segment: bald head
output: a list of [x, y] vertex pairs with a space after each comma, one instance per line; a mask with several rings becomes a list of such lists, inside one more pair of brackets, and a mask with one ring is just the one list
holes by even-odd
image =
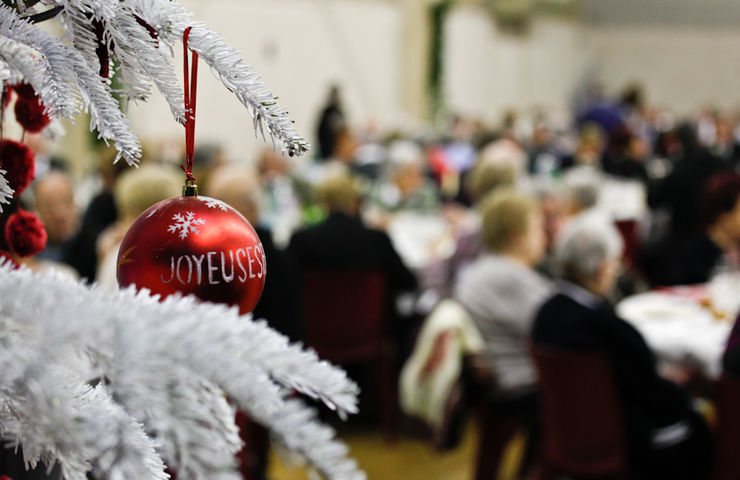
[[261, 195], [261, 188], [254, 175], [249, 169], [233, 165], [221, 166], [213, 171], [206, 186], [205, 194], [226, 202], [242, 214], [251, 223], [255, 225], [259, 218], [259, 202]]
[[74, 188], [71, 176], [65, 172], [53, 170], [36, 181], [33, 188], [36, 211], [44, 224], [48, 235], [49, 244], [60, 244], [71, 238], [76, 233], [78, 226], [78, 210], [74, 197]]

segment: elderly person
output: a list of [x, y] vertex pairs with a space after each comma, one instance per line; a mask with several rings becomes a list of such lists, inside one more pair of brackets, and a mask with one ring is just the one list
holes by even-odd
[[572, 216], [582, 213], [591, 209], [597, 205], [600, 196], [601, 184], [604, 180], [601, 174], [596, 168], [589, 166], [579, 166], [571, 169], [563, 176], [563, 184], [565, 191], [565, 199], [566, 203], [565, 207], [567, 215]]
[[21, 263], [36, 271], [45, 271], [54, 270], [65, 275], [77, 278], [79, 272], [85, 270], [84, 266], [94, 254], [84, 249], [84, 244], [79, 235], [79, 212], [74, 195], [74, 184], [71, 175], [62, 170], [54, 169], [37, 179], [33, 184], [33, 204], [40, 220], [43, 222], [48, 236], [45, 249], [33, 256], [22, 259]]
[[324, 181], [317, 190], [317, 199], [330, 213], [324, 222], [297, 232], [293, 235], [288, 249], [299, 269], [373, 269], [386, 273], [392, 293], [414, 290], [417, 285], [416, 278], [405, 265], [392, 245], [389, 237], [384, 232], [367, 227], [360, 218], [360, 191], [355, 180], [347, 176], [337, 176]]
[[146, 164], [138, 169], [131, 169], [122, 174], [117, 180], [113, 192], [119, 219], [100, 234], [96, 247], [99, 259], [96, 280], [99, 284], [113, 287], [117, 286], [116, 274], [118, 250], [122, 240], [129, 227], [140, 214], [155, 203], [180, 194], [183, 182], [181, 174], [173, 167]]
[[388, 162], [385, 179], [377, 184], [371, 195], [374, 206], [386, 213], [393, 213], [401, 211], [412, 211], [420, 213], [434, 213], [439, 207], [439, 199], [437, 190], [433, 182], [426, 176], [424, 151], [415, 142], [407, 140], [399, 140], [390, 145], [388, 152]]
[[499, 190], [513, 187], [517, 180], [517, 173], [515, 169], [510, 163], [502, 162], [479, 161], [472, 170], [466, 181], [466, 189], [470, 197], [476, 204], [477, 208], [473, 210], [472, 222], [466, 230], [461, 232], [458, 236], [455, 250], [447, 261], [444, 281], [440, 293], [445, 297], [455, 283], [460, 272], [480, 255], [483, 250], [481, 238], [480, 209], [484, 199]]
[[75, 201], [73, 180], [70, 174], [61, 170], [52, 170], [33, 184], [34, 204], [39, 217], [44, 224], [48, 237], [46, 249], [38, 254], [37, 258], [57, 262], [65, 262], [68, 245], [78, 231], [79, 223], [79, 209]]
[[294, 273], [285, 253], [276, 246], [273, 240], [273, 232], [262, 224], [262, 191], [256, 175], [248, 168], [235, 165], [225, 165], [213, 171], [204, 190], [205, 194], [223, 201], [235, 208], [252, 224], [261, 241], [267, 260], [267, 272], [265, 284], [260, 300], [252, 313], [257, 319], [266, 319], [269, 325], [295, 341], [301, 338], [300, 326], [298, 320], [297, 304], [294, 300], [297, 294], [297, 287]]
[[493, 394], [496, 400], [516, 401], [531, 396], [535, 390], [536, 373], [528, 352], [529, 333], [535, 312], [551, 293], [549, 281], [533, 269], [541, 259], [545, 249], [543, 218], [536, 200], [512, 190], [506, 189], [495, 193], [482, 204], [482, 240], [485, 252], [462, 271], [454, 288], [454, 298], [460, 302], [474, 320], [486, 343], [485, 359], [491, 372], [495, 378], [496, 388]]
[[602, 352], [612, 366], [624, 413], [631, 478], [642, 479], [668, 478], [675, 479], [691, 479], [708, 478], [711, 439], [705, 425], [691, 407], [689, 400], [676, 385], [659, 376], [654, 355], [638, 331], [618, 316], [605, 298], [613, 288], [620, 264], [622, 241], [615, 227], [602, 217], [594, 214], [586, 214], [574, 219], [563, 230], [555, 242], [555, 254], [563, 279], [556, 294], [545, 303], [537, 314], [532, 331], [532, 341], [537, 346], [570, 350]]

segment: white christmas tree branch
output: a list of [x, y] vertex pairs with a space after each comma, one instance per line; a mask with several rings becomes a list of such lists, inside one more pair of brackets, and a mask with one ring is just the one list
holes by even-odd
[[131, 3], [142, 18], [155, 28], [161, 38], [171, 45], [180, 41], [186, 28], [193, 27], [190, 36], [189, 45], [211, 68], [225, 86], [236, 95], [240, 102], [246, 106], [254, 121], [254, 127], [262, 132], [263, 138], [265, 127], [272, 140], [274, 148], [286, 152], [291, 156], [304, 154], [311, 146], [297, 131], [286, 110], [277, 103], [277, 98], [265, 86], [257, 72], [240, 58], [240, 52], [226, 44], [218, 33], [209, 29], [201, 23], [192, 21], [192, 14], [175, 2], [167, 0], [133, 0]]
[[[148, 411], [159, 412], [160, 421], [168, 424], [165, 435], [188, 435], [189, 429], [176, 427], [177, 417], [170, 412], [168, 419], [160, 420], [172, 399], [172, 387], [182, 388], [183, 382], [170, 383], [161, 379], [181, 378], [177, 372], [187, 369], [189, 375], [217, 384], [237, 404], [270, 430], [291, 449], [302, 454], [329, 479], [351, 480], [364, 478], [353, 462], [345, 458], [346, 449], [334, 440], [332, 431], [316, 422], [311, 411], [287, 397], [291, 392], [273, 382], [279, 379], [286, 385], [320, 398], [341, 411], [354, 411], [356, 407], [356, 386], [328, 365], [296, 349], [287, 349], [283, 337], [245, 316], [239, 317], [235, 309], [200, 303], [190, 298], [171, 297], [162, 302], [144, 292], [106, 290], [87, 287], [69, 280], [35, 274], [25, 270], [11, 272], [0, 266], [0, 290], [8, 295], [0, 300], [0, 317], [10, 318], [19, 330], [35, 324], [39, 340], [37, 362], [62, 361], [51, 353], [53, 345], [70, 345], [77, 351], [91, 351], [100, 362], [103, 374], [109, 377], [115, 396], [130, 412], [150, 428]], [[256, 334], [261, 342], [273, 344], [259, 349], [250, 336]], [[177, 459], [185, 464], [201, 461], [191, 456]], [[172, 437], [162, 442], [177, 446], [182, 440]], [[196, 471], [209, 471], [208, 465], [201, 465]], [[195, 409], [204, 407], [192, 404]]]
[[46, 80], [41, 88], [36, 91], [43, 100], [50, 95], [56, 95], [56, 103], [47, 106], [52, 116], [74, 117], [79, 111], [79, 97], [74, 88], [76, 84], [74, 73], [69, 66], [67, 60], [68, 55], [67, 48], [55, 38], [40, 30], [21, 18], [10, 8], [0, 5], [0, 35], [10, 40], [31, 48], [41, 53], [46, 66]]
[[73, 117], [79, 111], [80, 99], [91, 114], [91, 128], [97, 128], [100, 138], [114, 143], [120, 154], [129, 164], [135, 164], [140, 156], [140, 147], [128, 121], [120, 110], [107, 82], [103, 82], [97, 72], [99, 60], [96, 54], [99, 39], [93, 21], [103, 27], [102, 41], [110, 56], [119, 61], [118, 70], [126, 96], [134, 100], [146, 100], [150, 93], [150, 82], [154, 83], [168, 103], [175, 118], [182, 123], [185, 116], [182, 91], [177, 83], [168, 54], [138, 21], [143, 20], [169, 48], [181, 41], [184, 30], [192, 25], [189, 46], [200, 55], [227, 88], [232, 91], [253, 117], [255, 132], [259, 129], [264, 139], [268, 134], [275, 148], [292, 155], [301, 155], [309, 149], [309, 144], [296, 130], [285, 109], [277, 103], [277, 98], [264, 85], [259, 74], [242, 60], [239, 52], [225, 43], [219, 34], [191, 20], [192, 15], [173, 0], [44, 0], [43, 4], [64, 6], [61, 19], [72, 41], [67, 44], [40, 30], [22, 18], [11, 8], [0, 6], [0, 35], [40, 52], [46, 70], [43, 85], [33, 85], [53, 116]]
[[[132, 131], [129, 120], [124, 116], [112, 94], [109, 86], [101, 81], [100, 77], [88, 64], [79, 52], [19, 17], [14, 10], [0, 5], [0, 35], [35, 49], [41, 53], [49, 66], [49, 77], [44, 88], [64, 90], [77, 86], [91, 117], [91, 128], [97, 128], [99, 136], [106, 141], [113, 141], [118, 152], [118, 157], [122, 157], [130, 164], [136, 163], [141, 155], [141, 149], [136, 136]], [[71, 117], [76, 113], [69, 104], [47, 106], [53, 112], [59, 109], [58, 114]], [[79, 96], [68, 91], [59, 96], [73, 105]]]
[[154, 445], [137, 423], [112, 401], [102, 387], [93, 388], [84, 384], [80, 378], [65, 368], [55, 364], [37, 365], [33, 362], [34, 352], [28, 350], [19, 340], [18, 332], [13, 332], [12, 326], [0, 319], [4, 334], [0, 340], [2, 347], [0, 358], [3, 368], [0, 377], [0, 421], [4, 439], [23, 444], [24, 457], [28, 465], [35, 466], [40, 459], [51, 465], [58, 461], [67, 480], [85, 480], [88, 471], [93, 470], [98, 478], [135, 478], [162, 480], [167, 479], [162, 461], [155, 452]]
[[6, 171], [1, 169], [0, 170], [0, 213], [4, 212], [3, 211], [2, 204], [9, 204], [13, 196], [14, 192], [10, 187], [5, 177]]
[[[150, 432], [155, 432], [157, 441], [161, 446], [161, 453], [167, 464], [177, 472], [179, 478], [190, 479], [238, 480], [240, 476], [236, 472], [236, 452], [241, 448], [241, 441], [234, 422], [235, 412], [225, 399], [223, 391], [207, 381], [202, 379], [183, 368], [175, 369], [168, 365], [160, 365], [155, 371], [156, 375], [121, 375], [114, 371], [110, 372], [111, 385], [116, 399], [134, 416], [142, 421]], [[115, 369], [119, 370], [131, 364], [117, 364]], [[167, 372], [166, 378], [162, 378], [161, 372]]]
[[[67, 100], [59, 95], [59, 90], [54, 88], [45, 88], [48, 76], [46, 64], [35, 51], [23, 45], [6, 38], [0, 37], [0, 60], [7, 65], [10, 70], [11, 76], [5, 80], [12, 84], [25, 81], [31, 85], [40, 96], [45, 105], [64, 105]], [[55, 118], [54, 109], [47, 107], [47, 111]]]
[[165, 49], [161, 49], [146, 29], [137, 22], [133, 11], [127, 7], [127, 3], [116, 0], [56, 0], [59, 4], [64, 6], [64, 16], [74, 28], [70, 29], [74, 35], [76, 45], [80, 45], [79, 50], [95, 52], [98, 40], [94, 32], [93, 20], [99, 21], [103, 28], [103, 41], [110, 55], [120, 62], [119, 73], [128, 98], [135, 100], [146, 100], [150, 94], [150, 81], [154, 83], [168, 103], [173, 114], [178, 121], [184, 122], [183, 93]]

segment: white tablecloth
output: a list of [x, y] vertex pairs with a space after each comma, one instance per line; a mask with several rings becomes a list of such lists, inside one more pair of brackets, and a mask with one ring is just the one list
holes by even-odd
[[455, 241], [452, 228], [446, 220], [440, 215], [424, 215], [408, 212], [403, 212], [395, 215], [388, 227], [388, 233], [395, 248], [407, 266], [417, 269], [427, 266], [432, 263], [448, 258], [455, 250]]
[[703, 307], [698, 300], [673, 294], [654, 292], [650, 292], [626, 298], [617, 305], [618, 314], [637, 328], [661, 360], [674, 363], [696, 362], [710, 376], [716, 378], [721, 374], [721, 360], [732, 325], [730, 318], [719, 321], [708, 308]]

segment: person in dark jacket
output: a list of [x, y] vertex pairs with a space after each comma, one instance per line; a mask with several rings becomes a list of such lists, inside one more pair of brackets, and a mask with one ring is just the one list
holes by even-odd
[[346, 120], [341, 100], [340, 87], [334, 84], [330, 89], [327, 101], [319, 116], [317, 132], [318, 144], [318, 153], [321, 161], [331, 158], [334, 153], [337, 137], [341, 130], [346, 127]]
[[[298, 279], [305, 272], [321, 270], [374, 271], [385, 274], [389, 304], [385, 306], [388, 313], [388, 329], [392, 342], [399, 347], [399, 360], [411, 342], [414, 318], [407, 312], [398, 312], [396, 299], [403, 293], [414, 291], [417, 286], [416, 277], [405, 265], [394, 248], [388, 235], [384, 232], [367, 227], [359, 217], [360, 193], [356, 183], [349, 176], [338, 176], [326, 180], [318, 186], [317, 200], [326, 207], [329, 213], [327, 218], [321, 223], [296, 232], [291, 239], [288, 249], [291, 261], [298, 272]], [[361, 386], [360, 415], [355, 421], [376, 421], [378, 405], [374, 389], [378, 388], [371, 370], [365, 365], [349, 365], [344, 365], [349, 375]], [[353, 321], [349, 318], [334, 321]]]
[[719, 267], [724, 263], [730, 265], [733, 261], [738, 262], [737, 258], [740, 251], [740, 174], [731, 172], [714, 175], [706, 183], [700, 204], [702, 231], [693, 236], [679, 252], [672, 264], [668, 284], [695, 284], [708, 282]]
[[412, 291], [416, 289], [417, 281], [414, 275], [405, 265], [394, 248], [388, 235], [384, 232], [367, 227], [359, 217], [360, 193], [352, 178], [345, 176], [338, 176], [327, 180], [319, 186], [317, 191], [319, 200], [328, 210], [328, 217], [321, 223], [296, 232], [292, 238], [288, 249], [299, 270], [313, 269], [378, 270], [386, 273], [391, 293], [395, 295], [403, 291]]
[[607, 221], [591, 213], [572, 221], [557, 238], [555, 253], [563, 278], [557, 293], [542, 306], [535, 319], [532, 334], [532, 343], [541, 347], [598, 352], [603, 354], [612, 366], [623, 409], [631, 474], [630, 478], [643, 479], [669, 478], [674, 479], [708, 479], [711, 468], [711, 437], [703, 420], [693, 410], [688, 398], [679, 387], [658, 374], [655, 356], [639, 332], [619, 317], [604, 298], [614, 286], [622, 248], [621, 238], [615, 228]]

